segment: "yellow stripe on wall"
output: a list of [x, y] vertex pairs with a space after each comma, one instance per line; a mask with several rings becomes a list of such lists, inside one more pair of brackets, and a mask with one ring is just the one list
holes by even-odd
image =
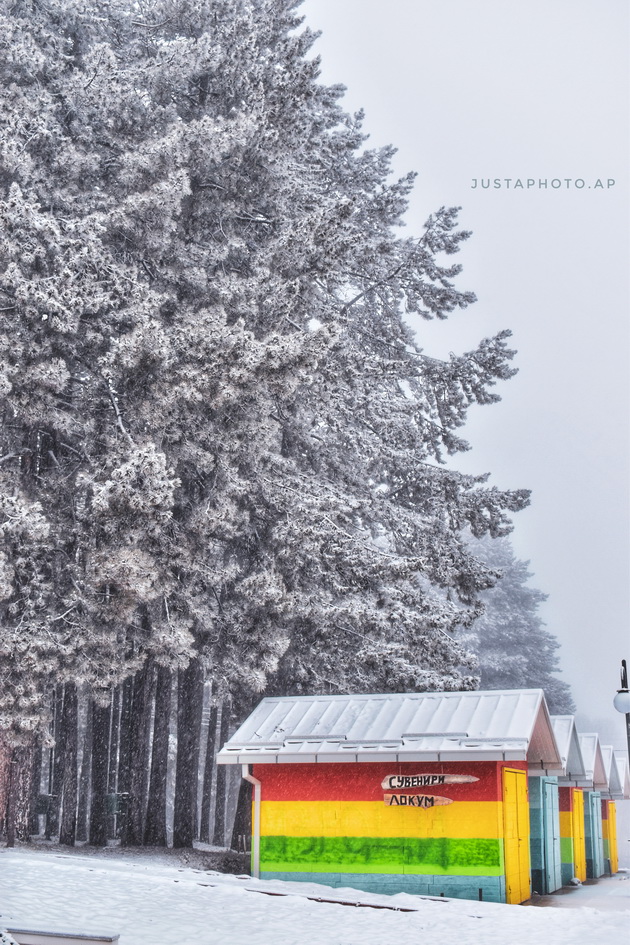
[[559, 815], [560, 829], [560, 837], [572, 837], [573, 833], [572, 812], [568, 811], [561, 811]]
[[609, 810], [609, 855], [611, 867], [611, 871], [614, 875], [618, 870], [618, 848], [617, 833], [616, 806], [615, 802], [610, 801], [608, 806]]
[[495, 801], [457, 802], [447, 806], [425, 809], [389, 807], [382, 802], [364, 801], [264, 801], [261, 805], [261, 836], [354, 837], [481, 838], [493, 839], [502, 837], [502, 803]]

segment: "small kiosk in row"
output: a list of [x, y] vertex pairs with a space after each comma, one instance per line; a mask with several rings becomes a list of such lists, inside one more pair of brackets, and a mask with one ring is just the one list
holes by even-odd
[[573, 716], [553, 716], [552, 721], [556, 738], [563, 761], [563, 773], [558, 783], [559, 799], [559, 815], [562, 886], [576, 878], [583, 882], [586, 878], [586, 854], [584, 828], [584, 799], [583, 788], [577, 786], [585, 784], [586, 770], [580, 747], [580, 743]]
[[616, 800], [624, 798], [623, 782], [624, 772], [623, 767], [620, 771], [619, 760], [614, 751], [612, 746], [602, 746], [602, 753], [607, 783], [607, 789], [602, 791], [601, 800], [602, 828], [604, 867], [607, 874], [611, 875], [618, 871], [617, 831], [616, 814]]
[[585, 764], [586, 776], [581, 785], [584, 789], [584, 815], [586, 858], [586, 877], [592, 879], [605, 875], [601, 801], [601, 791], [607, 789], [606, 773], [598, 733], [581, 733], [579, 737], [581, 753]]
[[542, 689], [272, 698], [264, 699], [218, 754], [218, 762], [244, 765], [244, 774], [254, 785], [253, 848], [254, 872], [262, 878], [313, 881], [332, 886], [348, 886], [376, 892], [406, 892], [518, 903], [530, 898], [530, 825], [527, 779], [529, 770], [562, 773], [562, 765]]

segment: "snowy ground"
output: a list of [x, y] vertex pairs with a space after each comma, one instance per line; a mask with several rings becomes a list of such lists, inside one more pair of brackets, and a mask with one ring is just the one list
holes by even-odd
[[[120, 933], [120, 945], [202, 945], [219, 942], [234, 945], [384, 945], [391, 942], [480, 945], [596, 945], [606, 941], [624, 940], [630, 925], [630, 883], [617, 878], [606, 880], [618, 908], [626, 903], [626, 911], [602, 911], [592, 908], [530, 908], [454, 900], [433, 900], [404, 895], [389, 897], [313, 885], [256, 881], [182, 866], [160, 857], [100, 856], [21, 848], [0, 850], [0, 925], [98, 933]], [[358, 908], [308, 900], [306, 895], [384, 905], [390, 909]], [[287, 894], [270, 896], [260, 894], [257, 890]], [[392, 907], [418, 910], [409, 912], [393, 911]]]

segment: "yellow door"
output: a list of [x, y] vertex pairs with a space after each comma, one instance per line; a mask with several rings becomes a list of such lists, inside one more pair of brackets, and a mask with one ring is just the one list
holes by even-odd
[[525, 771], [505, 768], [503, 772], [503, 815], [504, 837], [504, 863], [506, 882], [506, 902], [515, 904], [520, 903], [530, 898], [531, 892], [530, 858], [529, 847], [530, 842], [529, 813], [527, 785], [527, 775]]
[[573, 790], [573, 797], [572, 826], [574, 855], [574, 866], [575, 876], [582, 881], [586, 880], [586, 861], [585, 838], [584, 809], [584, 796], [582, 790]]
[[616, 812], [616, 807], [615, 802], [611, 801], [608, 804], [608, 827], [609, 853], [611, 872], [614, 875], [618, 870], [618, 856], [617, 835]]

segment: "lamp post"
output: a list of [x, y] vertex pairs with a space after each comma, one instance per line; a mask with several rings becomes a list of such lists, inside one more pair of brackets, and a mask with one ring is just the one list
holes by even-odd
[[630, 693], [628, 685], [628, 676], [626, 660], [622, 660], [621, 665], [621, 688], [614, 697], [613, 704], [616, 710], [625, 714], [629, 762], [630, 764]]

